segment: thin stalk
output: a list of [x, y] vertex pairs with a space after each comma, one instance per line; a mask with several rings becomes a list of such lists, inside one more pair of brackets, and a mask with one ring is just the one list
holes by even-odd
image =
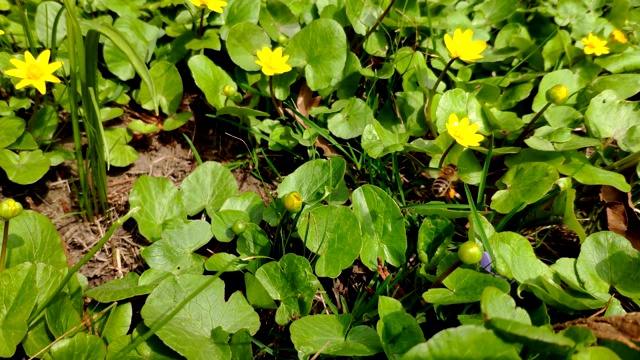
[[205, 8], [202, 8], [201, 12], [199, 28], [198, 33], [198, 38], [202, 38], [203, 32], [203, 27], [205, 11]]
[[640, 160], [640, 151], [636, 151], [638, 152], [633, 153], [614, 163], [604, 168], [605, 170], [616, 171], [620, 171], [628, 168], [632, 166], [637, 164]]
[[9, 220], [4, 220], [4, 225], [3, 238], [2, 245], [0, 253], [0, 273], [1, 273], [5, 270], [6, 260], [7, 246], [8, 242]]
[[529, 132], [533, 127], [536, 122], [542, 115], [551, 104], [550, 102], [547, 102], [545, 106], [540, 110], [528, 124], [513, 144], [513, 146], [516, 146], [524, 140]]
[[37, 57], [36, 48], [36, 43], [32, 34], [26, 14], [21, 0], [16, 0], [16, 6], [17, 6], [21, 24], [24, 32], [27, 38], [28, 45], [30, 50], [33, 55]]
[[456, 141], [454, 140], [445, 151], [440, 159], [438, 168], [441, 170], [445, 159], [449, 153], [456, 144]]
[[458, 260], [443, 272], [429, 288], [430, 289], [434, 288], [440, 285], [446, 278], [448, 276], [459, 267], [463, 264], [461, 260], [458, 259]]
[[441, 82], [456, 58], [452, 58], [445, 66], [443, 70], [439, 76], [432, 90], [427, 92], [425, 104], [423, 109], [425, 120], [434, 139], [437, 138], [437, 131], [431, 117], [431, 105], [439, 84]]
[[105, 234], [77, 264], [70, 269], [59, 285], [50, 296], [43, 301], [41, 306], [38, 307], [30, 317], [28, 322], [31, 327], [53, 299], [62, 291], [69, 281], [83, 265], [85, 265], [110, 239], [114, 232], [120, 227], [141, 208], [137, 207], [132, 209], [122, 217], [113, 223]]
[[284, 114], [275, 97], [275, 95], [273, 85], [273, 76], [269, 76], [269, 89], [272, 102], [273, 105], [280, 117], [284, 117]]
[[356, 49], [359, 49], [367, 40], [370, 36], [377, 28], [381, 23], [382, 21], [390, 11], [391, 7], [395, 4], [395, 0], [391, 0], [388, 6], [378, 18], [375, 23], [365, 35], [364, 37], [356, 47]]
[[486, 184], [487, 176], [489, 169], [492, 154], [494, 145], [494, 140], [492, 133], [490, 136], [490, 145], [485, 160], [483, 167], [481, 182], [480, 181], [476, 203], [478, 207], [485, 207], [484, 200], [484, 192]]

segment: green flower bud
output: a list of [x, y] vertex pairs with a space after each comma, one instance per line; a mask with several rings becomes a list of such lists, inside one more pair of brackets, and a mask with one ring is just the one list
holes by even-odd
[[23, 212], [23, 206], [18, 202], [10, 198], [0, 203], [0, 219], [4, 220], [8, 220], [15, 217], [19, 215]]
[[481, 261], [482, 257], [482, 252], [477, 244], [473, 241], [468, 241], [463, 243], [458, 250], [458, 254], [459, 258], [463, 263], [468, 264], [475, 264]]
[[289, 212], [296, 213], [300, 212], [302, 208], [302, 199], [299, 193], [297, 192], [292, 192], [284, 196], [284, 205], [285, 207]]
[[237, 96], [237, 91], [235, 87], [231, 85], [225, 85], [223, 89], [223, 92], [226, 97], [230, 98], [235, 96], [236, 94]]
[[552, 87], [546, 91], [545, 95], [547, 102], [551, 103], [555, 105], [560, 105], [564, 104], [567, 100], [569, 95], [569, 90], [565, 85], [559, 84]]
[[245, 232], [247, 226], [245, 222], [240, 220], [236, 220], [238, 221], [235, 221], [232, 227], [232, 230], [235, 235], [240, 235]]
[[289, 41], [289, 37], [283, 34], [280, 34], [277, 40], [278, 44], [283, 46], [287, 44]]

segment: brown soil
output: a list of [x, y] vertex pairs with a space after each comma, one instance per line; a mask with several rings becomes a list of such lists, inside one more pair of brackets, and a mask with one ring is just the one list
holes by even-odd
[[[76, 190], [71, 178], [78, 178], [72, 170], [75, 166], [75, 162], [67, 162], [54, 168], [42, 179], [33, 185], [19, 186], [10, 182], [4, 175], [0, 173], [0, 201], [10, 196], [23, 203], [25, 208], [37, 211], [52, 220], [62, 238], [67, 251], [69, 266], [74, 265], [97, 243], [114, 221], [128, 210], [128, 196], [136, 179], [142, 175], [168, 178], [178, 186], [182, 181], [197, 165], [192, 152], [179, 131], [174, 131], [136, 140], [131, 144], [138, 150], [139, 158], [135, 163], [126, 168], [111, 168], [108, 172], [108, 196], [110, 208], [108, 213], [90, 222], [83, 220], [77, 207]], [[88, 278], [90, 286], [96, 286], [115, 278], [119, 278], [131, 271], [142, 271], [144, 266], [139, 250], [149, 242], [138, 234], [135, 221], [129, 220], [124, 226], [116, 231], [109, 242], [85, 265], [79, 271]], [[223, 132], [221, 136], [211, 129], [197, 131], [194, 141], [203, 161], [211, 160], [226, 163], [245, 159], [236, 157], [238, 153], [247, 154], [246, 147], [239, 141]], [[262, 183], [251, 175], [250, 171], [244, 167], [238, 167], [232, 171], [238, 181], [240, 192], [253, 191], [262, 196], [265, 201], [269, 198]], [[192, 128], [189, 135], [195, 133], [191, 122], [184, 127]], [[71, 147], [71, 139], [61, 142]]]

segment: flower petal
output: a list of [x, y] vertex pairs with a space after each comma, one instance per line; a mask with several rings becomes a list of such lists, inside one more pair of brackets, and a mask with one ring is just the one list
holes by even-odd
[[48, 73], [52, 73], [62, 67], [63, 63], [58, 61], [59, 62], [54, 62], [50, 64], [47, 65], [46, 70]]
[[11, 69], [4, 72], [4, 73], [9, 76], [21, 78], [25, 78], [27, 77], [26, 72], [24, 69]]
[[43, 81], [46, 81], [54, 83], [59, 83], [61, 82], [59, 78], [55, 76], [51, 75], [47, 75], [43, 77]]
[[49, 62], [51, 51], [47, 49], [47, 50], [42, 51], [38, 56], [37, 61], [43, 64], [48, 64]]
[[33, 56], [29, 51], [25, 51], [24, 57], [25, 55], [26, 64], [32, 64], [36, 62], [35, 58]]
[[460, 127], [467, 128], [469, 126], [470, 120], [469, 121], [468, 117], [463, 117], [460, 121]]
[[44, 95], [46, 92], [46, 87], [45, 82], [42, 78], [41, 80], [37, 80], [33, 82], [33, 86], [42, 94]]
[[12, 58], [13, 59], [10, 59], [11, 64], [12, 64], [18, 68], [18, 69], [25, 70], [27, 66], [26, 62], [25, 62], [21, 60]]
[[16, 89], [21, 89], [28, 86], [32, 84], [32, 80], [28, 79], [23, 79], [15, 85]]

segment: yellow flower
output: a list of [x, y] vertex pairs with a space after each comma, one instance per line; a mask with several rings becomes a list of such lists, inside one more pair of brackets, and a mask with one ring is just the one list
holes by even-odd
[[5, 33], [5, 31], [1, 30], [0, 31], [0, 35], [4, 35]]
[[474, 62], [479, 59], [483, 59], [483, 55], [479, 54], [486, 49], [487, 45], [485, 41], [480, 40], [472, 41], [473, 33], [472, 29], [468, 29], [463, 33], [460, 29], [456, 29], [452, 38], [449, 34], [445, 34], [444, 40], [447, 50], [452, 58], [459, 58], [466, 62]]
[[447, 123], [446, 126], [448, 133], [461, 145], [465, 147], [474, 146], [479, 146], [480, 141], [484, 139], [484, 135], [477, 134], [478, 128], [478, 124], [470, 124], [469, 118], [465, 117], [459, 120], [456, 114], [451, 114]]
[[286, 63], [290, 55], [282, 56], [282, 49], [280, 46], [273, 51], [266, 46], [259, 50], [256, 54], [259, 60], [257, 60], [254, 62], [262, 67], [262, 71], [265, 75], [270, 76], [285, 73], [291, 70], [291, 66], [287, 65]]
[[219, 0], [188, 0], [197, 7], [200, 7], [207, 6], [209, 10], [219, 13], [223, 13], [223, 7], [228, 6], [227, 2]]
[[596, 36], [590, 33], [587, 38], [583, 38], [581, 41], [584, 46], [584, 53], [588, 55], [591, 54], [595, 54], [595, 56], [598, 56], [609, 53], [609, 48], [605, 46], [608, 43], [604, 40], [601, 40]]
[[45, 50], [39, 54], [36, 60], [29, 51], [25, 51], [25, 58], [26, 62], [16, 59], [10, 59], [10, 62], [17, 68], [5, 71], [5, 74], [11, 76], [23, 79], [16, 85], [17, 90], [23, 88], [29, 85], [33, 85], [41, 94], [45, 94], [46, 90], [45, 80], [46, 82], [60, 83], [60, 81], [53, 73], [62, 66], [62, 62], [54, 62], [49, 64], [50, 50]]
[[614, 42], [622, 44], [624, 44], [628, 42], [628, 40], [624, 33], [622, 31], [615, 29], [610, 35], [613, 41]]

